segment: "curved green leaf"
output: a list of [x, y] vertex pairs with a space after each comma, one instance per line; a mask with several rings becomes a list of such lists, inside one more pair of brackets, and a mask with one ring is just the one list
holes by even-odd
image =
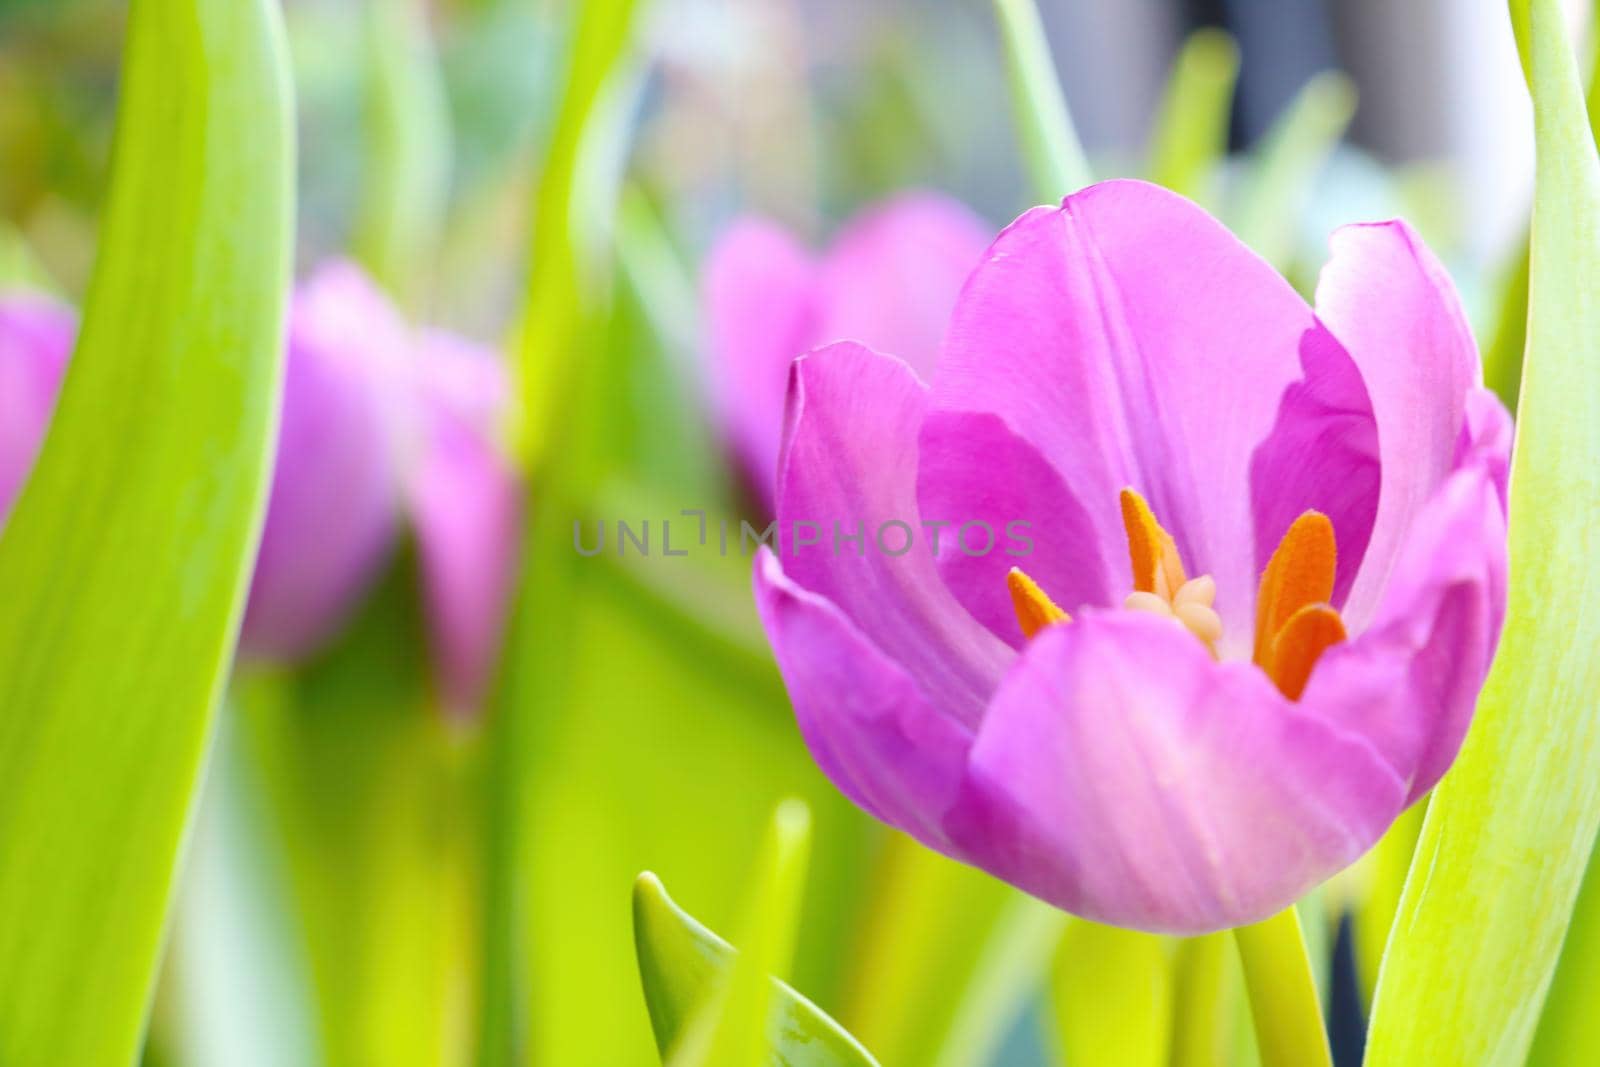
[[669, 1061], [671, 1067], [747, 1067], [762, 1060], [768, 1044], [767, 1025], [772, 999], [771, 977], [786, 975], [793, 953], [810, 839], [810, 814], [803, 801], [791, 797], [779, 803], [770, 821], [743, 922], [742, 950], [698, 1013], [692, 1025], [679, 1036]]
[[1051, 56], [1048, 42], [1034, 0], [993, 0], [1003, 41], [1019, 137], [1035, 193], [1046, 202], [1054, 202], [1092, 182], [1093, 175], [1076, 132]]
[[[736, 960], [738, 952], [676, 905], [668, 896], [658, 878], [647, 872], [635, 884], [633, 903], [635, 935], [642, 985], [657, 1045], [664, 1058], [670, 1054]], [[768, 1062], [783, 1067], [875, 1067], [876, 1062], [860, 1044], [806, 998], [779, 980], [769, 979], [773, 1004], [768, 1028], [771, 1045]]]
[[0, 1064], [127, 1065], [138, 1049], [177, 859], [218, 694], [230, 657], [264, 504], [280, 366], [282, 318], [292, 236], [290, 96], [276, 6], [266, 0], [139, 0], [132, 4], [109, 201], [82, 331], [49, 437], [0, 543], [0, 943]]
[[1433, 796], [1380, 973], [1368, 1060], [1375, 1067], [1423, 1063], [1520, 1064], [1529, 1046], [1600, 820], [1600, 718], [1593, 707], [1600, 684], [1599, 572], [1600, 528], [1592, 519], [1600, 484], [1600, 301], [1600, 164], [1585, 113], [1581, 83], [1556, 0], [1518, 0], [1511, 8], [1526, 30], [1526, 57], [1534, 103], [1537, 171], [1533, 222], [1529, 321], [1511, 485], [1511, 586], [1504, 637], [1461, 756]]
[[1152, 138], [1148, 179], [1210, 206], [1214, 197], [1219, 168], [1226, 156], [1232, 107], [1239, 68], [1239, 48], [1231, 35], [1214, 27], [1196, 30], [1183, 45], [1174, 64]]

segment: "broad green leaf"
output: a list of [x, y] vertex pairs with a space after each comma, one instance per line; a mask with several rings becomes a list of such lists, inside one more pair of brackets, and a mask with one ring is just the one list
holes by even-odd
[[1600, 1016], [1594, 1009], [1600, 997], [1600, 859], [1599, 850], [1591, 854], [1582, 890], [1562, 947], [1559, 965], [1547, 998], [1529, 1058], [1529, 1067], [1561, 1067], [1600, 1060]]
[[803, 802], [792, 798], [780, 802], [768, 826], [764, 847], [758, 860], [742, 926], [742, 950], [702, 1004], [691, 1023], [664, 1052], [663, 1059], [673, 1067], [745, 1067], [763, 1061], [769, 1045], [768, 1022], [773, 997], [772, 980], [787, 974], [797, 934], [798, 912], [804, 889], [805, 870], [810, 842], [810, 815]]
[[1239, 69], [1239, 51], [1231, 35], [1214, 27], [1194, 31], [1180, 51], [1172, 70], [1152, 138], [1148, 179], [1209, 206], [1214, 200], [1219, 168], [1226, 157], [1234, 91]]
[[337, 640], [292, 676], [251, 675], [235, 684], [242, 747], [258, 781], [251, 798], [285, 854], [288, 910], [305, 949], [317, 1014], [317, 1040], [329, 1063], [421, 1067], [451, 1062], [459, 1005], [471, 1002], [467, 970], [474, 828], [468, 817], [467, 773], [471, 764], [463, 739], [427, 700], [425, 644], [413, 554], [403, 553]]
[[1296, 229], [1306, 209], [1315, 179], [1346, 130], [1353, 115], [1356, 101], [1354, 89], [1347, 76], [1331, 71], [1316, 75], [1304, 86], [1254, 150], [1232, 199], [1232, 225], [1239, 237], [1280, 270], [1288, 266], [1294, 252]]
[[1600, 587], [1592, 562], [1600, 550], [1600, 528], [1591, 515], [1600, 491], [1600, 300], [1600, 175], [1577, 70], [1556, 0], [1519, 0], [1511, 9], [1526, 29], [1525, 57], [1534, 103], [1537, 168], [1533, 222], [1529, 320], [1511, 484], [1511, 578], [1508, 614], [1499, 652], [1462, 753], [1431, 801], [1379, 978], [1367, 1061], [1375, 1067], [1424, 1063], [1519, 1064], [1527, 1052], [1600, 820], [1600, 719], [1593, 706], [1600, 678], [1594, 606]]
[[1052, 996], [1059, 1039], [1066, 1064], [1117, 1064], [1123, 1067], [1164, 1067], [1169, 1061], [1173, 1019], [1175, 945], [1156, 935], [1110, 927], [1077, 919], [1068, 925], [1055, 963]]
[[871, 898], [854, 956], [842, 1021], [886, 1062], [907, 1066], [983, 1062], [1037, 992], [1066, 918], [984, 873], [934, 853], [902, 834], [890, 834], [873, 873]]
[[1089, 184], [1094, 179], [1073, 123], [1051, 56], [1049, 45], [1034, 0], [993, 0], [1004, 46], [1018, 136], [1035, 194], [1049, 204]]
[[[675, 1046], [721, 978], [734, 966], [738, 952], [673, 903], [654, 874], [640, 875], [634, 890], [634, 929], [640, 977], [658, 1047], [666, 1054]], [[873, 1067], [877, 1063], [861, 1045], [811, 1002], [784, 983], [771, 978], [772, 1014], [769, 1026], [774, 1043], [767, 1062], [785, 1067]]]
[[[1493, 319], [1483, 345], [1484, 382], [1515, 412], [1525, 346], [1529, 291], [1530, 252], [1528, 234], [1524, 232], [1513, 247], [1507, 263], [1502, 267]], [[1600, 137], [1600, 49], [1594, 49], [1587, 80], [1586, 107], [1591, 131]], [[1519, 50], [1524, 47], [1525, 34], [1519, 32]], [[1525, 19], [1519, 14], [1516, 18], [1518, 26], [1525, 26]]]
[[131, 5], [109, 199], [80, 338], [46, 444], [0, 542], [0, 951], [0, 1064], [127, 1065], [138, 1050], [177, 862], [221, 684], [228, 667], [262, 516], [280, 371], [283, 311], [293, 229], [290, 101], [277, 7], [266, 0], [139, 0]]
[[427, 12], [420, 0], [362, 0], [364, 7], [365, 136], [362, 189], [354, 241], [357, 254], [366, 268], [404, 302], [414, 303], [428, 260], [435, 252], [446, 205], [450, 175], [450, 133], [447, 103], [427, 23]]

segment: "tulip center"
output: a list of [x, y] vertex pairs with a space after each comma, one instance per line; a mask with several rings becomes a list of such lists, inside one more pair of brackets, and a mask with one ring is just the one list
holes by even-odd
[[[1323, 513], [1307, 510], [1289, 527], [1260, 578], [1252, 659], [1288, 698], [1298, 700], [1318, 659], [1327, 648], [1345, 639], [1343, 621], [1331, 604], [1337, 557], [1333, 525]], [[1161, 526], [1144, 498], [1130, 487], [1121, 492], [1120, 504], [1128, 541], [1133, 590], [1125, 599], [1124, 608], [1173, 619], [1206, 645], [1214, 655], [1224, 627], [1214, 605], [1217, 584], [1209, 574], [1188, 578], [1173, 537]], [[1013, 567], [1006, 580], [1023, 636], [1031, 638], [1046, 626], [1072, 621], [1027, 574]]]

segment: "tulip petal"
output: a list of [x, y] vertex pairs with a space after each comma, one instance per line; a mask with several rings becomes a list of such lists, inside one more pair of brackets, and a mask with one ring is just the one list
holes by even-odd
[[1329, 650], [1318, 663], [1302, 703], [1368, 738], [1407, 783], [1409, 804], [1431, 789], [1453, 761], [1468, 727], [1497, 643], [1506, 605], [1507, 531], [1505, 484], [1511, 423], [1499, 401], [1480, 386], [1469, 395], [1459, 465], [1412, 518], [1372, 622], [1357, 639]]
[[341, 262], [323, 268], [297, 289], [292, 303], [279, 438], [267, 515], [241, 635], [241, 649], [253, 658], [294, 659], [306, 654], [342, 621], [383, 560], [396, 526], [399, 482], [397, 437], [410, 337], [397, 312], [356, 267]]
[[0, 527], [28, 475], [47, 428], [72, 347], [76, 325], [71, 311], [49, 299], [35, 294], [12, 293], [0, 298]]
[[516, 471], [497, 445], [497, 431], [511, 399], [510, 382], [503, 363], [494, 353], [446, 333], [431, 331], [423, 336], [419, 386], [420, 452], [408, 486], [410, 507], [417, 535], [435, 671], [446, 708], [460, 712], [472, 711], [480, 705], [497, 657], [516, 566], [522, 495]]
[[[1125, 543], [1116, 501], [1124, 486], [1139, 490], [1176, 540], [1189, 574], [1212, 574], [1219, 584], [1216, 606], [1227, 627], [1222, 651], [1238, 655], [1249, 646], [1256, 576], [1251, 470], [1256, 451], [1278, 425], [1280, 409], [1291, 386], [1336, 375], [1349, 358], [1328, 340], [1302, 343], [1319, 328], [1309, 308], [1278, 274], [1199, 207], [1169, 192], [1138, 181], [1104, 182], [1067, 198], [1060, 209], [1038, 208], [1022, 216], [1003, 233], [963, 290], [933, 387], [934, 410], [992, 412], [1041, 451], [1091, 515], [1103, 559], [1114, 559]], [[1295, 480], [1282, 489], [1297, 512], [1313, 507], [1329, 515], [1345, 544], [1366, 542], [1359, 499], [1317, 499], [1321, 490], [1339, 484], [1313, 457], [1282, 472]], [[1327, 427], [1299, 431], [1295, 440], [1360, 431], [1343, 406], [1334, 406]], [[1319, 408], [1305, 404], [1299, 417], [1320, 418]]]
[[757, 606], [792, 700], [800, 729], [818, 765], [845, 794], [874, 816], [909, 833], [933, 848], [949, 851], [940, 818], [954, 800], [971, 734], [961, 723], [939, 711], [906, 670], [886, 657], [834, 604], [790, 581], [774, 553], [760, 549], [754, 573]]
[[705, 316], [709, 327], [713, 399], [722, 425], [737, 456], [770, 510], [772, 505], [783, 423], [783, 406], [790, 362], [809, 348], [814, 332], [814, 292], [817, 268], [809, 255], [779, 225], [752, 217], [736, 223], [726, 231], [712, 251], [704, 269]]
[[784, 572], [798, 585], [833, 602], [880, 652], [901, 665], [931, 699], [967, 725], [974, 725], [1013, 652], [965, 611], [942, 582], [916, 500], [917, 435], [926, 404], [926, 389], [904, 363], [851, 343], [838, 343], [805, 356], [793, 364], [778, 513]]
[[[1109, 606], [1127, 593], [1127, 551], [1104, 559], [1094, 521], [1051, 464], [993, 413], [930, 412], [920, 434], [917, 478], [919, 505], [924, 521], [945, 523], [939, 549], [940, 573], [959, 602], [998, 637], [1018, 649], [1024, 642], [1007, 586], [1007, 574], [1013, 566], [1022, 568], [1054, 602], [1071, 614], [1085, 605]], [[990, 551], [977, 553], [986, 529], [994, 536]], [[962, 526], [982, 523], [962, 539]]]
[[1375, 412], [1383, 474], [1376, 521], [1362, 568], [1343, 612], [1357, 631], [1370, 620], [1398, 557], [1407, 528], [1453, 468], [1467, 395], [1481, 380], [1477, 350], [1458, 298], [1445, 270], [1412, 229], [1403, 221], [1345, 226], [1330, 237], [1332, 255], [1321, 274], [1316, 294], [1317, 312], [1359, 367]]
[[906, 362], [926, 382], [931, 376], [959, 291], [992, 239], [992, 231], [957, 200], [929, 192], [903, 193], [857, 218], [841, 231], [822, 263], [818, 286], [815, 343], [849, 339]]
[[972, 748], [965, 787], [946, 825], [961, 857], [1064, 909], [1097, 921], [1158, 932], [1194, 934], [1258, 921], [1282, 908], [1363, 853], [1401, 810], [1405, 789], [1386, 761], [1362, 739], [1284, 699], [1254, 665], [1213, 661], [1200, 642], [1170, 620], [1128, 612], [1094, 612], [1039, 634], [1002, 683]]

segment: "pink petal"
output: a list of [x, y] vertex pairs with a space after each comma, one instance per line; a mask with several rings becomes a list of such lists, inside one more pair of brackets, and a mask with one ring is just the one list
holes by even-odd
[[1354, 630], [1364, 626], [1376, 608], [1410, 524], [1453, 467], [1467, 392], [1481, 381], [1476, 348], [1455, 291], [1442, 266], [1405, 222], [1394, 221], [1343, 227], [1331, 237], [1332, 256], [1321, 275], [1316, 294], [1317, 312], [1354, 359], [1366, 383], [1377, 423], [1383, 475], [1376, 521], [1363, 565], [1344, 611]]
[[854, 344], [840, 343], [807, 355], [793, 365], [778, 511], [784, 571], [795, 584], [832, 602], [880, 652], [904, 668], [928, 696], [959, 720], [974, 726], [1012, 651], [973, 619], [951, 595], [938, 574], [929, 534], [923, 529], [916, 498], [917, 433], [924, 414], [926, 390], [907, 365]]
[[43, 295], [15, 292], [0, 297], [0, 526], [4, 525], [11, 506], [31, 470], [52, 413], [73, 342], [76, 327], [73, 312]]
[[957, 296], [993, 237], [992, 230], [957, 200], [927, 191], [902, 194], [857, 217], [840, 233], [821, 265], [817, 301], [818, 317], [811, 346], [837, 340], [852, 340], [907, 362], [925, 382], [932, 374]]
[[1510, 440], [1510, 418], [1493, 395], [1478, 387], [1467, 397], [1468, 428], [1463, 430], [1457, 467], [1412, 517], [1370, 626], [1350, 643], [1330, 649], [1316, 666], [1302, 703], [1370, 739], [1408, 785], [1408, 803], [1425, 794], [1451, 765], [1470, 723], [1478, 694], [1490, 666], [1505, 613], [1507, 564], [1505, 482]]
[[[998, 238], [961, 296], [933, 389], [934, 410], [993, 412], [1053, 465], [1094, 522], [1102, 559], [1113, 560], [1127, 551], [1116, 498], [1125, 485], [1141, 491], [1176, 539], [1189, 573], [1211, 573], [1219, 584], [1217, 607], [1227, 626], [1223, 652], [1240, 655], [1249, 646], [1257, 572], [1251, 471], [1258, 448], [1272, 436], [1291, 387], [1335, 375], [1348, 359], [1335, 343], [1305, 340], [1320, 330], [1308, 307], [1272, 269], [1196, 205], [1145, 182], [1101, 182], [1067, 199], [1060, 209], [1038, 208], [1022, 216]], [[1339, 480], [1313, 465], [1282, 472], [1295, 480], [1270, 488], [1301, 507], [1323, 505], [1345, 545], [1367, 539], [1359, 501], [1316, 498]], [[1363, 429], [1341, 406], [1321, 433], [1335, 436]], [[1317, 417], [1319, 407], [1305, 404], [1292, 413], [1295, 418]], [[1272, 440], [1303, 440], [1313, 434], [1302, 431]], [[981, 468], [986, 457], [975, 453], [969, 462]]]
[[720, 420], [736, 452], [767, 504], [772, 505], [788, 364], [802, 353], [834, 340], [853, 340], [904, 360], [926, 379], [934, 364], [958, 291], [990, 240], [989, 228], [958, 201], [929, 192], [912, 192], [891, 199], [853, 219], [818, 263], [784, 229], [762, 219], [745, 219], [732, 226], [713, 249], [705, 269], [705, 304], [710, 333], [712, 387]]
[[[922, 425], [918, 461], [919, 506], [925, 521], [946, 522], [939, 553], [940, 574], [961, 604], [996, 635], [1018, 649], [1024, 642], [1006, 582], [1007, 571], [1017, 566], [1037, 582], [1059, 606], [1073, 614], [1085, 605], [1108, 606], [1128, 593], [1128, 557], [1125, 549], [1109, 560], [1102, 555], [1093, 518], [1050, 464], [994, 414], [933, 411]], [[992, 551], [978, 552], [988, 536], [994, 538]]]
[[810, 347], [814, 328], [814, 288], [817, 269], [808, 254], [783, 229], [765, 220], [747, 219], [732, 225], [712, 250], [704, 272], [705, 313], [710, 335], [712, 393], [720, 421], [736, 453], [769, 507], [773, 504], [789, 363]]
[[965, 726], [940, 711], [903, 668], [889, 660], [831, 603], [789, 581], [772, 551], [761, 549], [754, 569], [757, 606], [791, 697], [802, 733], [818, 765], [843, 792], [872, 815], [913, 835], [931, 847], [948, 851], [940, 819], [954, 798], [970, 736]]
[[397, 439], [401, 417], [401, 391], [411, 342], [405, 325], [385, 298], [353, 265], [338, 263], [323, 267], [297, 289], [292, 303], [279, 438], [269, 505], [241, 637], [241, 650], [253, 657], [294, 660], [312, 650], [342, 622], [383, 561], [395, 530], [398, 498]]
[[420, 455], [408, 483], [410, 508], [417, 535], [435, 672], [446, 708], [462, 713], [479, 708], [496, 663], [517, 565], [522, 493], [516, 471], [497, 445], [497, 431], [510, 403], [510, 383], [503, 362], [492, 352], [440, 331], [424, 334], [419, 375]]
[[1158, 932], [1194, 934], [1257, 921], [1287, 906], [1368, 849], [1402, 808], [1404, 787], [1383, 759], [1362, 740], [1286, 701], [1254, 665], [1214, 661], [1200, 643], [1170, 620], [1121, 611], [1091, 614], [1040, 633], [1002, 683], [974, 744], [963, 798], [947, 822], [960, 857], [1064, 909], [1097, 921]]

